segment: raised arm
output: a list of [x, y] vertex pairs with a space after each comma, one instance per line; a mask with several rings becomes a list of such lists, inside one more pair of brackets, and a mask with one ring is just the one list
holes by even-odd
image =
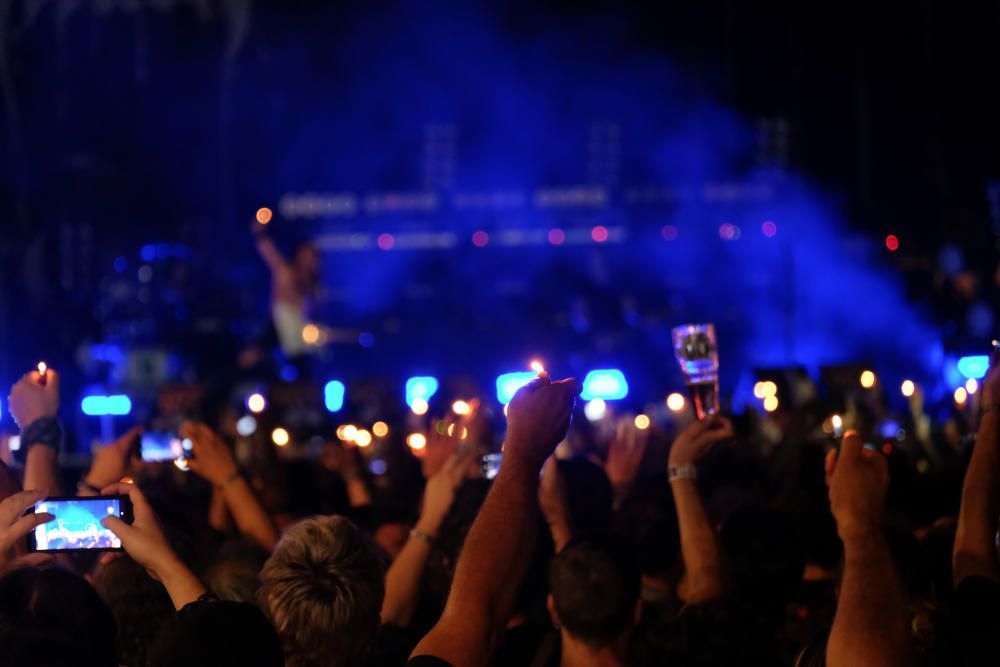
[[854, 431], [846, 433], [830, 478], [830, 504], [844, 548], [844, 570], [833, 624], [827, 646], [826, 659], [828, 667], [860, 667], [894, 665], [906, 665], [909, 654], [907, 615], [903, 590], [884, 535], [884, 509], [889, 477], [887, 460], [880, 454], [865, 450], [860, 436]]
[[381, 611], [382, 624], [392, 624], [404, 627], [409, 625], [417, 605], [423, 572], [439, 529], [453, 501], [456, 489], [466, 477], [475, 456], [469, 453], [452, 455], [441, 470], [429, 479], [424, 494], [423, 507], [418, 521], [411, 533], [409, 539], [386, 573], [385, 594]]
[[23, 376], [12, 388], [8, 401], [10, 412], [21, 429], [21, 447], [27, 451], [25, 462], [24, 488], [44, 490], [50, 495], [59, 495], [61, 488], [58, 459], [62, 438], [62, 428], [57, 419], [60, 401], [59, 392], [59, 373], [49, 368], [43, 381], [38, 371], [32, 371]]
[[981, 398], [982, 414], [973, 452], [964, 482], [962, 498], [953, 555], [953, 574], [956, 587], [962, 580], [972, 576], [984, 577], [995, 582], [1000, 582], [1000, 566], [995, 541], [1000, 513], [1000, 366], [994, 363], [984, 381]]
[[733, 436], [732, 423], [724, 417], [712, 416], [705, 420], [693, 422], [678, 437], [672, 445], [669, 456], [670, 483], [678, 519], [682, 557], [685, 571], [681, 594], [685, 602], [691, 604], [703, 602], [720, 597], [724, 591], [724, 575], [720, 548], [716, 532], [708, 517], [698, 491], [696, 480], [696, 463], [716, 444]]
[[133, 524], [127, 524], [117, 517], [107, 516], [100, 523], [119, 538], [125, 551], [137, 563], [146, 569], [152, 578], [162, 583], [177, 610], [196, 600], [207, 592], [206, 588], [180, 559], [170, 546], [149, 503], [135, 484], [119, 483], [101, 489], [103, 495], [128, 495], [133, 508]]
[[241, 474], [229, 447], [206, 425], [194, 422], [185, 422], [180, 429], [180, 435], [192, 441], [194, 457], [188, 461], [191, 469], [211, 483], [223, 498], [241, 534], [255, 542], [269, 552], [273, 551], [279, 538], [278, 531], [246, 480]]
[[575, 396], [580, 392], [580, 384], [574, 379], [551, 383], [544, 375], [520, 389], [508, 406], [508, 429], [501, 469], [486, 500], [469, 533], [459, 559], [451, 591], [442, 618], [414, 649], [413, 656], [436, 656], [449, 662], [455, 667], [471, 667], [486, 664], [496, 637], [507, 622], [534, 546], [539, 512], [537, 497], [540, 469], [567, 431]]
[[271, 238], [266, 234], [264, 225], [258, 223], [254, 223], [252, 229], [258, 251], [264, 261], [273, 273], [277, 273], [282, 272], [288, 269], [288, 263]]

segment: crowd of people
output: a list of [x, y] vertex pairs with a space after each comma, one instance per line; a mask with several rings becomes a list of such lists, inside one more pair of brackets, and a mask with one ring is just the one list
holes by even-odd
[[[407, 429], [387, 423], [395, 449], [394, 475], [374, 474], [356, 443], [331, 428], [315, 455], [290, 464], [267, 437], [238, 435], [232, 411], [221, 410], [210, 423], [185, 421], [179, 432], [194, 449], [185, 466], [140, 461], [137, 426], [95, 452], [90, 467], [78, 473], [60, 464], [59, 374], [31, 371], [12, 387], [7, 406], [22, 431], [19, 458], [0, 469], [0, 663], [12, 667], [209, 665], [368, 666], [827, 665], [831, 667], [999, 664], [994, 638], [1000, 635], [1000, 561], [996, 540], [1000, 510], [1000, 368], [994, 367], [978, 391], [978, 433], [962, 440], [946, 429], [918, 447], [882, 445], [860, 414], [843, 434], [823, 434], [822, 419], [802, 409], [760, 428], [746, 428], [740, 415], [657, 423], [610, 411], [596, 419], [583, 417], [577, 379], [552, 381], [544, 370], [491, 419], [489, 406], [471, 400], [461, 412], [425, 420], [424, 445], [411, 453], [400, 439]], [[132, 521], [110, 514], [100, 524], [120, 541], [122, 550], [57, 554], [27, 549], [29, 533], [55, 517], [31, 510], [46, 497], [128, 496]], [[502, 462], [495, 478], [484, 474], [481, 458], [502, 446]]]

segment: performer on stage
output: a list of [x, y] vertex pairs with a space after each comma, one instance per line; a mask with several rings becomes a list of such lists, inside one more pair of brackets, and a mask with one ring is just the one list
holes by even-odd
[[310, 352], [310, 344], [304, 339], [303, 332], [309, 321], [310, 311], [318, 292], [320, 273], [320, 255], [313, 245], [306, 243], [299, 245], [291, 262], [286, 259], [266, 232], [266, 225], [258, 222], [253, 225], [258, 251], [270, 270], [272, 279], [271, 312], [280, 347], [289, 358], [294, 358]]

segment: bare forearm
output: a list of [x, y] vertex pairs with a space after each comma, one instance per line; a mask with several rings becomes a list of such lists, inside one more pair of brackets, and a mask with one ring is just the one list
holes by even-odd
[[954, 578], [956, 584], [969, 576], [981, 576], [1000, 581], [1000, 564], [995, 546], [995, 539], [1000, 511], [1000, 416], [996, 410], [984, 414], [977, 437], [970, 464], [966, 474], [954, 550]]
[[224, 486], [223, 492], [226, 502], [240, 533], [252, 539], [269, 552], [273, 550], [279, 540], [278, 532], [270, 518], [249, 486], [246, 480], [241, 477]]
[[230, 527], [230, 518], [224, 495], [217, 487], [213, 487], [212, 494], [210, 500], [208, 517], [209, 525], [216, 530], [223, 532], [227, 531]]
[[372, 496], [367, 486], [361, 477], [357, 476], [350, 479], [346, 482], [346, 486], [349, 504], [353, 508], [366, 506], [372, 504]]
[[30, 490], [44, 490], [50, 495], [61, 495], [61, 487], [58, 463], [58, 454], [55, 449], [42, 445], [30, 447], [26, 459], [24, 482], [24, 488]]
[[907, 614], [901, 584], [895, 570], [887, 544], [881, 534], [845, 541], [845, 566], [837, 608], [827, 647], [827, 666], [832, 667], [859, 667], [893, 665], [906, 665], [909, 655]]
[[699, 603], [719, 597], [724, 591], [721, 555], [716, 533], [708, 518], [701, 500], [695, 481], [691, 479], [678, 479], [671, 483], [678, 519], [682, 555], [687, 582], [686, 603]]
[[422, 539], [411, 537], [386, 572], [385, 593], [381, 613], [382, 624], [392, 624], [404, 627], [409, 625], [416, 607], [420, 589], [421, 580], [426, 563], [431, 551], [430, 545]]
[[192, 573], [190, 569], [173, 555], [169, 561], [159, 568], [157, 573], [167, 592], [170, 597], [175, 609], [179, 611], [186, 605], [195, 601], [208, 591], [199, 579]]

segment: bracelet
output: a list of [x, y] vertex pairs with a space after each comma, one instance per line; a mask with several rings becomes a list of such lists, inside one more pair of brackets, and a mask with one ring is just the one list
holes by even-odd
[[670, 483], [678, 480], [687, 479], [693, 480], [697, 478], [697, 469], [695, 465], [691, 464], [684, 464], [676, 466], [672, 466], [668, 468], [668, 479]]
[[97, 487], [86, 481], [86, 478], [81, 478], [77, 483], [77, 491], [88, 491], [93, 493], [97, 495], [101, 495], [101, 489]]
[[224, 489], [232, 483], [236, 481], [242, 477], [241, 472], [237, 469], [219, 485], [218, 489]]
[[58, 453], [62, 447], [64, 439], [64, 432], [58, 417], [42, 417], [32, 422], [21, 431], [21, 439], [22, 445], [17, 452], [19, 462], [23, 463], [27, 456], [27, 452], [32, 446], [39, 445], [50, 447]]
[[434, 546], [434, 537], [422, 531], [415, 529], [411, 529], [409, 534], [411, 538], [414, 538], [424, 542], [429, 546], [433, 548]]

